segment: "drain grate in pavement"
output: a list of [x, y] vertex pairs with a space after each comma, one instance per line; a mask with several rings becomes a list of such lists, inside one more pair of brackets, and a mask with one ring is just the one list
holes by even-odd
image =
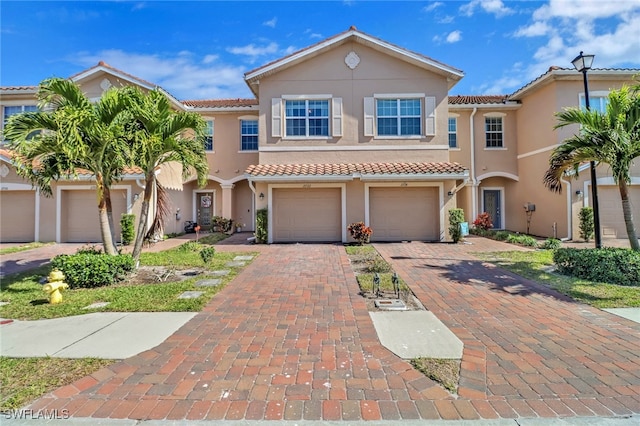
[[373, 302], [377, 308], [387, 310], [406, 310], [408, 309], [406, 305], [402, 300], [396, 299], [378, 299]]

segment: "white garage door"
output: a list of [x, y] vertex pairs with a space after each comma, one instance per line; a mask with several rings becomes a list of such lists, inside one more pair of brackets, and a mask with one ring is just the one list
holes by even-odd
[[341, 188], [315, 188], [301, 189], [275, 188], [273, 192], [273, 242], [330, 242], [341, 241], [342, 236], [341, 205]]
[[[98, 243], [102, 241], [99, 222], [99, 217], [96, 194], [95, 190], [64, 190], [62, 194], [61, 241], [66, 242], [93, 243]], [[111, 190], [113, 217], [115, 229], [114, 233], [116, 241], [120, 241], [120, 234], [121, 230], [120, 223], [121, 214], [126, 213], [126, 190]]]
[[35, 238], [35, 191], [0, 191], [0, 241], [5, 242], [33, 242]]
[[407, 240], [430, 241], [440, 240], [440, 229], [438, 193], [438, 188], [434, 187], [379, 187], [369, 189], [370, 211], [370, 226], [373, 230], [372, 241], [400, 241]]
[[[619, 238], [623, 239], [627, 238], [626, 226], [625, 226], [620, 195], [619, 190], [617, 186], [602, 186], [598, 185], [598, 196], [600, 215], [601, 230], [603, 238]], [[640, 226], [640, 185], [629, 186], [631, 203], [632, 205], [633, 219], [637, 233]]]

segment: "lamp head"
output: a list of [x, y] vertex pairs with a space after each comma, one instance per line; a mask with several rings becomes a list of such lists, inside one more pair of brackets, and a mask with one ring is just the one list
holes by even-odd
[[583, 72], [591, 69], [594, 58], [595, 55], [590, 54], [584, 55], [582, 50], [576, 58], [571, 61], [576, 70], [580, 72]]

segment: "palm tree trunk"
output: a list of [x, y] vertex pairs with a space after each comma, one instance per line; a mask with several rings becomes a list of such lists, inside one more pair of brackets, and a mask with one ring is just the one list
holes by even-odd
[[628, 237], [630, 244], [632, 249], [636, 251], [640, 251], [640, 243], [637, 236], [634, 225], [633, 220], [633, 216], [631, 203], [629, 199], [629, 192], [627, 184], [622, 178], [618, 183], [619, 185], [619, 191], [621, 196], [624, 219]]
[[117, 253], [112, 239], [108, 216], [107, 211], [105, 198], [103, 193], [99, 201], [99, 215], [100, 229], [103, 242], [104, 252], [110, 255], [116, 255]]
[[106, 205], [106, 209], [110, 231], [111, 239], [114, 251], [117, 253], [116, 239], [114, 234], [116, 229], [114, 224], [110, 188], [106, 186], [103, 190]]
[[147, 225], [150, 205], [153, 192], [153, 188], [155, 185], [155, 176], [152, 171], [151, 176], [147, 176], [145, 180], [145, 186], [143, 194], [143, 200], [141, 205], [141, 209], [136, 236], [132, 255], [137, 269], [139, 261], [139, 259], [147, 230]]

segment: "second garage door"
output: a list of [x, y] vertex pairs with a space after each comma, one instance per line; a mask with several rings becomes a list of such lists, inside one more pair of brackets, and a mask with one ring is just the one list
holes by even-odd
[[[614, 238], [627, 239], [627, 234], [622, 209], [622, 205], [619, 190], [617, 186], [599, 186], [598, 187], [599, 192], [598, 196], [599, 200], [600, 217], [602, 238]], [[629, 191], [632, 208], [634, 223], [636, 224], [640, 223], [640, 185], [629, 186]], [[636, 232], [638, 229], [636, 225]]]
[[330, 242], [341, 241], [342, 237], [341, 204], [341, 188], [309, 188], [305, 189], [277, 188], [273, 190], [273, 242]]
[[401, 241], [406, 240], [435, 241], [440, 239], [440, 225], [438, 204], [438, 187], [412, 187], [398, 188], [380, 187], [369, 189], [370, 221], [370, 226], [373, 230], [372, 241]]
[[[99, 216], [95, 190], [62, 190], [61, 242], [97, 243], [102, 241], [99, 222]], [[120, 231], [121, 233], [120, 221], [121, 215], [126, 212], [126, 191], [122, 190], [111, 190], [113, 217], [115, 229], [114, 233], [116, 241], [120, 241]]]
[[0, 191], [0, 203], [2, 210], [0, 220], [0, 241], [5, 242], [33, 242], [35, 238], [35, 191], [30, 190], [26, 191]]

